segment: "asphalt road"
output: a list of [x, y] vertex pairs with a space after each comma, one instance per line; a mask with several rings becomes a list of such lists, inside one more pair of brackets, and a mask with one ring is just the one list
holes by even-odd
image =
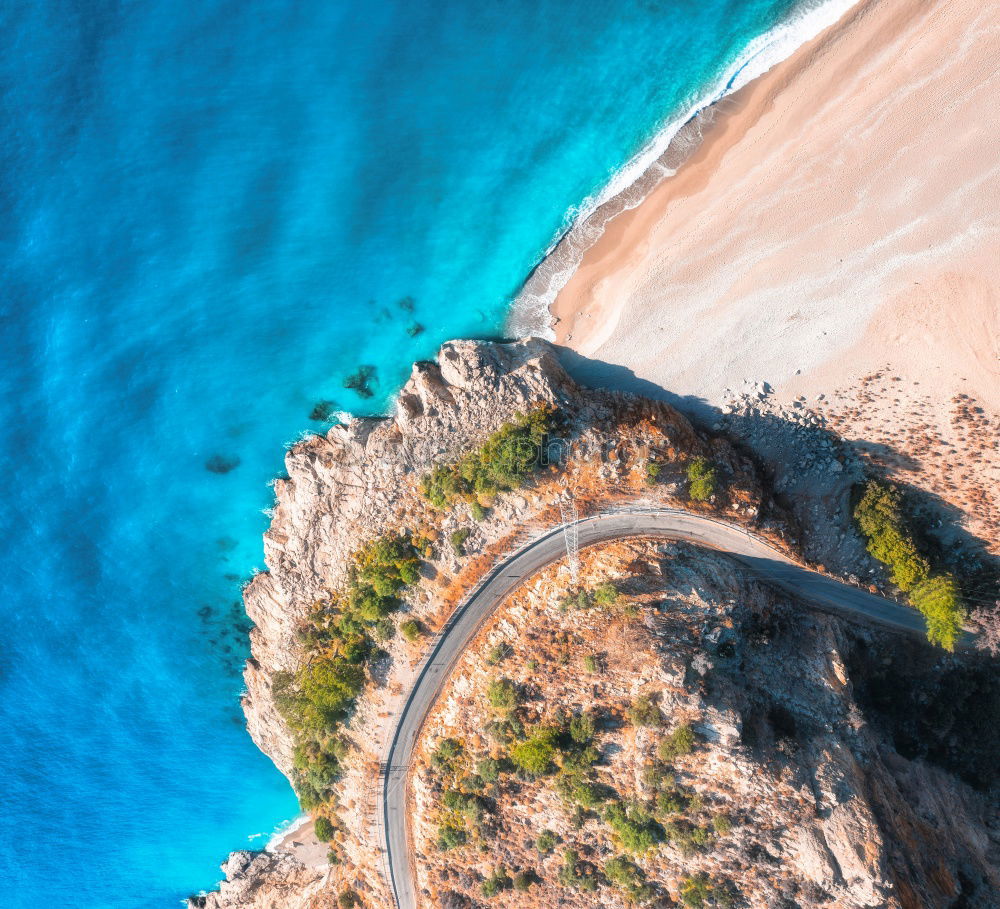
[[[406, 778], [414, 747], [423, 722], [458, 659], [485, 619], [523, 580], [566, 555], [562, 525], [528, 543], [493, 569], [457, 610], [437, 638], [400, 713], [387, 754], [382, 797], [384, 847], [387, 856], [388, 872], [398, 909], [417, 909], [409, 855], [406, 791]], [[652, 536], [698, 544], [724, 553], [765, 582], [807, 602], [816, 609], [921, 635], [925, 633], [924, 619], [916, 611], [799, 566], [764, 541], [735, 526], [704, 516], [673, 510], [628, 510], [599, 515], [577, 521], [580, 546], [634, 536]]]

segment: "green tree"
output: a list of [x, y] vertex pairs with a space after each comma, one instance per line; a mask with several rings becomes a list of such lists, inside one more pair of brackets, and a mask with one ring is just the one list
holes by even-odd
[[462, 527], [456, 530], [450, 534], [449, 539], [454, 554], [458, 557], [462, 557], [465, 553], [465, 544], [471, 533], [471, 529]]
[[632, 853], [642, 853], [647, 851], [663, 838], [663, 830], [643, 807], [634, 802], [625, 804], [613, 803], [605, 809], [604, 819], [617, 836], [623, 848]]
[[535, 846], [538, 851], [542, 853], [549, 853], [553, 851], [557, 842], [557, 835], [551, 831], [546, 829], [541, 832], [536, 840]]
[[664, 720], [660, 709], [650, 696], [643, 695], [635, 699], [628, 711], [629, 718], [633, 725], [651, 727], [659, 727], [663, 725]]
[[487, 688], [487, 699], [491, 707], [501, 713], [506, 714], [512, 713], [518, 705], [520, 698], [519, 690], [516, 684], [507, 677], [491, 680]]
[[515, 766], [527, 773], [537, 776], [549, 772], [553, 767], [553, 761], [559, 736], [559, 731], [556, 727], [545, 726], [536, 728], [524, 741], [517, 743], [510, 748], [510, 757]]
[[955, 579], [949, 574], [943, 573], [932, 575], [929, 561], [921, 555], [909, 529], [904, 513], [902, 495], [897, 487], [872, 480], [866, 485], [864, 494], [854, 511], [855, 520], [866, 539], [869, 553], [889, 568], [892, 582], [909, 595], [910, 601], [926, 618], [928, 641], [952, 651], [961, 634], [966, 615]]
[[447, 772], [456, 772], [459, 762], [464, 750], [460, 742], [453, 738], [445, 738], [440, 740], [431, 757], [431, 763], [437, 770]]
[[438, 847], [441, 851], [445, 851], [465, 845], [468, 840], [468, 835], [465, 829], [451, 822], [439, 825], [437, 843]]
[[699, 456], [694, 458], [687, 467], [687, 478], [689, 482], [689, 496], [696, 501], [708, 501], [718, 490], [717, 474], [715, 469], [707, 459]]
[[421, 625], [417, 620], [410, 619], [403, 621], [400, 625], [400, 631], [405, 639], [411, 642], [417, 641], [423, 634]]
[[335, 832], [335, 828], [329, 819], [323, 816], [319, 816], [314, 819], [314, 831], [318, 840], [322, 842], [328, 842], [332, 840]]
[[631, 902], [647, 902], [655, 897], [656, 893], [655, 888], [646, 883], [645, 875], [641, 868], [625, 856], [619, 856], [609, 860], [605, 865], [604, 872], [606, 878], [624, 892]]
[[588, 711], [583, 711], [572, 716], [569, 722], [568, 730], [570, 737], [574, 743], [584, 745], [589, 743], [594, 737], [596, 729], [593, 715]]
[[693, 728], [688, 724], [683, 724], [676, 728], [659, 743], [658, 750], [658, 755], [661, 760], [667, 763], [672, 762], [678, 757], [688, 754], [694, 749], [695, 739]]

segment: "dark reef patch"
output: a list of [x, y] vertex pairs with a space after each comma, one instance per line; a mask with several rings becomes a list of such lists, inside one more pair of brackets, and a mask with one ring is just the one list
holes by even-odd
[[374, 397], [374, 392], [371, 386], [378, 383], [376, 366], [370, 365], [360, 365], [355, 372], [345, 378], [343, 382], [344, 387], [355, 392], [361, 398], [368, 399]]
[[316, 402], [309, 414], [309, 419], [313, 421], [322, 422], [334, 422], [336, 418], [336, 413], [339, 408], [336, 401], [327, 399], [323, 399]]
[[227, 474], [239, 466], [241, 460], [238, 456], [232, 455], [213, 454], [205, 463], [205, 469], [211, 473], [220, 474]]

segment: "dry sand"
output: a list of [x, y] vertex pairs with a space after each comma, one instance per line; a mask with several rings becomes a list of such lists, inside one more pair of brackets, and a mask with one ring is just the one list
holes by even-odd
[[[976, 452], [969, 474], [990, 489], [978, 502], [987, 535], [998, 527], [1000, 376], [1000, 120], [997, 109], [1000, 56], [999, 0], [866, 0], [796, 54], [718, 106], [698, 151], [637, 207], [616, 217], [554, 302], [557, 341], [598, 362], [575, 371], [602, 381], [642, 387], [649, 381], [694, 407], [720, 404], [756, 381], [770, 382], [780, 399], [826, 394], [822, 405], [850, 437], [901, 448], [915, 481], [969, 511], [968, 491], [951, 476], [954, 458]], [[955, 429], [968, 407], [982, 409], [971, 448]]]
[[677, 393], [719, 400], [725, 389], [748, 378], [797, 392], [838, 383], [890, 363], [913, 377], [947, 382], [1000, 410], [998, 229], [1000, 225], [1000, 120], [995, 109], [1000, 58], [1000, 2], [878, 0], [863, 4], [787, 61], [722, 103], [698, 153], [639, 206], [615, 219], [555, 301], [558, 339], [583, 354], [623, 366]]

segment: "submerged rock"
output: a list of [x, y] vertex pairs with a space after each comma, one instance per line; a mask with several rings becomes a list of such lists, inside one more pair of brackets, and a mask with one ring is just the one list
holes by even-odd
[[241, 460], [238, 456], [230, 455], [214, 454], [205, 463], [205, 469], [210, 472], [218, 474], [225, 474], [230, 472], [240, 465]]
[[352, 390], [361, 397], [367, 399], [374, 396], [374, 392], [371, 387], [372, 383], [378, 383], [376, 366], [370, 365], [361, 365], [355, 372], [344, 379], [343, 386], [348, 389]]

